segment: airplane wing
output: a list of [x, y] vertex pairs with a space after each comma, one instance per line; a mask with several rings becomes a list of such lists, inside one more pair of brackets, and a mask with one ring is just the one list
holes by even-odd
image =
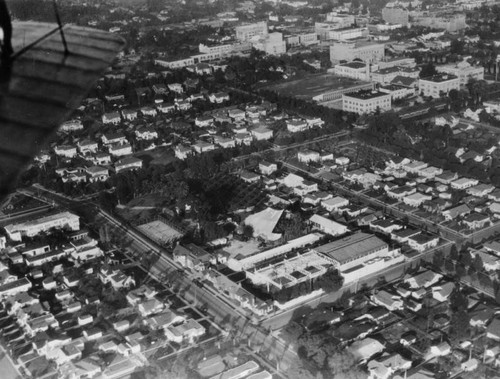
[[66, 55], [61, 35], [56, 24], [28, 22], [13, 23], [13, 45], [15, 53], [24, 50], [13, 62], [11, 74], [7, 82], [0, 85], [0, 199], [13, 190], [18, 177], [27, 164], [31, 161], [61, 124], [69, 118], [73, 110], [77, 108], [94, 83], [110, 65], [118, 53], [124, 46], [124, 41], [118, 36], [103, 31], [67, 25], [63, 27], [64, 34], [70, 54]]

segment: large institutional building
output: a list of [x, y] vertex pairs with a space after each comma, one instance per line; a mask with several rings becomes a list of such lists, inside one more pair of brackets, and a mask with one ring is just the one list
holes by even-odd
[[372, 63], [382, 60], [385, 55], [385, 45], [380, 43], [376, 43], [362, 40], [364, 41], [350, 41], [334, 42], [330, 49], [330, 60], [334, 63], [344, 60], [349, 62], [355, 59], [360, 59], [365, 62]]
[[430, 96], [434, 98], [440, 98], [444, 94], [448, 94], [450, 90], [454, 89], [458, 90], [460, 87], [460, 81], [458, 77], [453, 75], [445, 74], [441, 73], [433, 76], [432, 77], [422, 78], [419, 81], [419, 89], [423, 96]]
[[267, 36], [268, 32], [268, 26], [266, 21], [262, 21], [254, 24], [243, 25], [236, 27], [236, 39], [240, 41], [247, 41], [251, 39], [256, 36], [263, 37]]
[[409, 22], [409, 11], [406, 9], [395, 7], [386, 7], [382, 9], [382, 17], [384, 21], [390, 24], [399, 24], [403, 26], [407, 26]]
[[353, 112], [361, 115], [374, 112], [377, 110], [384, 111], [391, 109], [391, 95], [387, 93], [376, 91], [357, 91], [359, 92], [344, 94], [342, 96], [342, 109], [345, 111]]
[[450, 64], [442, 66], [436, 66], [436, 71], [448, 74], [453, 75], [459, 78], [459, 84], [463, 86], [467, 84], [471, 78], [477, 80], [484, 80], [484, 67], [480, 66], [472, 66], [466, 62], [461, 62], [457, 64]]
[[32, 237], [42, 232], [50, 230], [52, 228], [68, 228], [73, 231], [76, 231], [80, 229], [79, 217], [69, 212], [62, 212], [27, 221], [15, 224], [10, 224], [4, 227], [5, 230], [10, 239], [14, 241], [21, 241], [23, 236]]

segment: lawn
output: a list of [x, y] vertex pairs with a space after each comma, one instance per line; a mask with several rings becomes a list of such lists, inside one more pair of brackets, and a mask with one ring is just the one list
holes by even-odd
[[259, 242], [255, 239], [251, 239], [247, 241], [242, 241], [233, 239], [230, 245], [224, 248], [224, 252], [225, 251], [229, 253], [231, 258], [233, 258], [238, 255], [248, 256], [256, 252], [260, 251]]
[[142, 151], [134, 156], [143, 160], [146, 164], [153, 165], [165, 165], [170, 163], [176, 159], [173, 152], [171, 147], [162, 146], [152, 150], [146, 151]]

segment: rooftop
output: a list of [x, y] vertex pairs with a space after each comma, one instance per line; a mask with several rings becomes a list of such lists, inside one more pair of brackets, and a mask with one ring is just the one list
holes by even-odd
[[365, 233], [358, 233], [353, 235], [352, 235], [316, 248], [314, 249], [318, 252], [327, 255], [342, 264], [352, 259], [364, 256], [375, 250], [381, 249], [387, 246], [385, 242], [373, 235]]
[[440, 73], [442, 74], [437, 74], [433, 76], [422, 78], [421, 79], [421, 80], [430, 81], [437, 83], [458, 79], [458, 77], [454, 75], [446, 74]]
[[367, 100], [377, 98], [377, 97], [390, 96], [389, 94], [378, 91], [363, 90], [355, 92], [346, 94], [343, 96], [346, 96], [363, 100]]

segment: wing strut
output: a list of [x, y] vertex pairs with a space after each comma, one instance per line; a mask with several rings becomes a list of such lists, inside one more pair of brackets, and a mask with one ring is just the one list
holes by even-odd
[[57, 0], [53, 0], [53, 2], [54, 10], [59, 29], [61, 36], [62, 41], [64, 46], [65, 55], [66, 57], [69, 53], [69, 52], [66, 40], [64, 33], [63, 28], [60, 17], [56, 1]]

